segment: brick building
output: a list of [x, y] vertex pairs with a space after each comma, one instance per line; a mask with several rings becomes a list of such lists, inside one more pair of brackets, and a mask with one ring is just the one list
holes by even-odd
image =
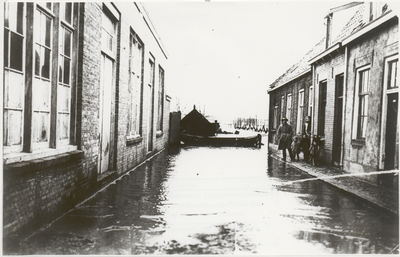
[[[312, 106], [312, 133], [320, 135], [324, 139], [322, 147], [321, 158], [325, 164], [338, 166], [351, 173], [360, 173], [381, 170], [399, 169], [398, 92], [397, 72], [398, 54], [398, 17], [387, 4], [374, 2], [354, 2], [331, 9], [326, 17], [327, 30], [324, 40], [324, 45], [321, 51], [316, 53], [308, 59], [308, 68], [310, 72], [310, 88], [314, 89], [309, 102]], [[287, 110], [288, 106], [286, 102], [274, 112], [277, 107], [276, 100], [277, 96], [275, 82], [270, 87], [270, 128], [275, 120], [279, 120], [279, 109]], [[349, 10], [350, 15], [339, 31], [333, 29], [337, 22], [337, 16], [345, 10]], [[377, 183], [388, 182], [392, 183], [397, 179], [381, 176], [367, 176], [370, 181]], [[286, 83], [286, 91], [290, 92], [298, 90], [293, 84]], [[292, 105], [296, 104], [298, 97], [292, 97]], [[293, 121], [300, 118], [291, 116]]]
[[297, 134], [301, 134], [303, 130], [304, 119], [308, 116], [312, 118], [314, 101], [313, 96], [312, 71], [308, 62], [310, 58], [323, 49], [324, 41], [321, 40], [297, 63], [290, 68], [286, 72], [270, 85], [268, 92], [270, 98], [269, 115], [269, 142], [272, 143], [277, 144], [276, 131], [281, 123], [281, 119], [284, 117], [288, 118], [288, 123], [292, 125], [293, 131]]
[[17, 233], [26, 233], [47, 224], [108, 183], [168, 146], [170, 97], [166, 95], [167, 54], [143, 6], [138, 3], [117, 2], [113, 3], [39, 3], [6, 2], [0, 8], [2, 14], [4, 61], [1, 65], [3, 70], [3, 119], [3, 235], [9, 237]]

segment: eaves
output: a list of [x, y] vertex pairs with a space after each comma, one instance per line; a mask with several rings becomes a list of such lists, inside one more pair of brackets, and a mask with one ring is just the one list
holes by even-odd
[[341, 42], [339, 42], [331, 46], [327, 49], [314, 57], [308, 61], [309, 65], [311, 65], [319, 60], [324, 58], [329, 55], [330, 55], [340, 49], [341, 45]]
[[282, 84], [278, 86], [267, 90], [267, 93], [269, 93], [277, 89], [282, 87], [287, 84], [297, 79], [310, 72], [311, 72], [311, 68], [309, 66], [309, 68], [295, 76], [289, 79], [289, 80]]

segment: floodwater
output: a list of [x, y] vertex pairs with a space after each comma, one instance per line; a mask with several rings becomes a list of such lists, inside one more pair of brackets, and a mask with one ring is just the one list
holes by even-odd
[[377, 254], [398, 253], [397, 247], [399, 239], [398, 220], [363, 204], [350, 196], [322, 182], [315, 180], [293, 183], [286, 182], [306, 179], [307, 175], [268, 156], [266, 146], [259, 148], [238, 148], [184, 147], [180, 149], [170, 149], [157, 155], [138, 168], [130, 172], [76, 208], [66, 214], [48, 228], [20, 242], [18, 246], [6, 250], [3, 254], [152, 254], [238, 254], [242, 255], [255, 254], [271, 255], [280, 254], [308, 255], [313, 254]]

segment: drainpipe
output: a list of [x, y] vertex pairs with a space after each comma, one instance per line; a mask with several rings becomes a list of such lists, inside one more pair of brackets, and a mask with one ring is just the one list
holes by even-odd
[[313, 108], [311, 116], [311, 128], [312, 134], [316, 134], [314, 132], [315, 114], [315, 108], [316, 110], [315, 103], [315, 94], [316, 90], [315, 75], [315, 66], [316, 65], [312, 64], [312, 77], [313, 95], [313, 99], [312, 97], [313, 104]]
[[344, 163], [345, 149], [346, 149], [345, 145], [346, 125], [346, 119], [347, 99], [347, 79], [348, 59], [348, 46], [345, 46], [345, 68], [344, 72], [343, 95], [344, 107], [342, 111], [342, 121], [344, 121], [342, 124], [342, 149], [342, 154], [340, 164], [341, 165], [343, 171]]

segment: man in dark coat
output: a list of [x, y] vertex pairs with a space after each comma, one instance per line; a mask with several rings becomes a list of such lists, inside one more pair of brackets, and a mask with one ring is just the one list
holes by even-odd
[[293, 156], [291, 148], [292, 136], [293, 131], [292, 130], [292, 126], [287, 123], [288, 119], [286, 118], [282, 118], [282, 123], [279, 127], [277, 131], [278, 141], [278, 150], [282, 150], [283, 156], [283, 161], [286, 161], [286, 149], [288, 149], [291, 160], [293, 160]]

